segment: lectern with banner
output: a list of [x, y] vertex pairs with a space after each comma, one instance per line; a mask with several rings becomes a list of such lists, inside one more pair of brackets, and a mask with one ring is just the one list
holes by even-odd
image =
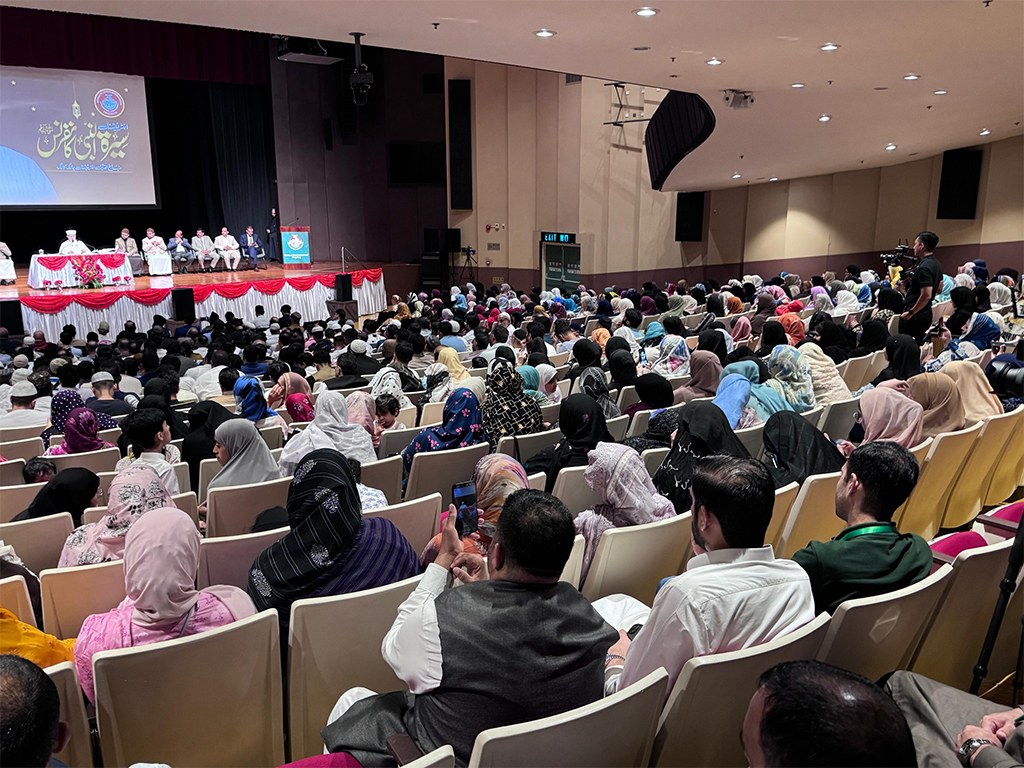
[[304, 269], [310, 266], [309, 227], [282, 226], [280, 232], [281, 242], [282, 262], [284, 269]]

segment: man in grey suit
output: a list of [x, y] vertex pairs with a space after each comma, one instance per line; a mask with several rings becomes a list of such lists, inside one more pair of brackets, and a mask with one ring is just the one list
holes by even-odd
[[138, 276], [143, 273], [143, 260], [139, 252], [137, 244], [135, 239], [130, 237], [129, 228], [123, 228], [121, 232], [121, 237], [116, 239], [114, 247], [116, 252], [125, 254], [130, 262], [133, 275]]
[[211, 238], [207, 236], [202, 228], [198, 228], [195, 235], [192, 239], [191, 245], [200, 263], [200, 272], [213, 271], [205, 266], [205, 259], [214, 257], [214, 246]]

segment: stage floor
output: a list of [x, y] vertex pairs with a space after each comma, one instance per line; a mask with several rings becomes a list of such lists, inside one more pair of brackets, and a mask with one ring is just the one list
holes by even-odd
[[[307, 269], [285, 269], [279, 264], [271, 263], [267, 269], [226, 272], [177, 274], [166, 276], [142, 276], [135, 279], [135, 289], [182, 287], [296, 277], [324, 274], [335, 274], [341, 271], [341, 263], [330, 262], [310, 265]], [[17, 281], [15, 285], [0, 286], [0, 299], [20, 298], [25, 296], [44, 295], [55, 293], [55, 291], [35, 290], [28, 286], [28, 265], [16, 265]], [[60, 292], [69, 295], [81, 293], [116, 292], [122, 290], [112, 285], [98, 289], [67, 289]], [[373, 268], [395, 266], [390, 264], [372, 264]], [[356, 271], [364, 267], [360, 266], [348, 271]]]

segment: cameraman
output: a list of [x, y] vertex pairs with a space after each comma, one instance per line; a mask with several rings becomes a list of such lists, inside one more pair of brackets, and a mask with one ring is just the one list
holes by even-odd
[[932, 323], [931, 303], [933, 296], [940, 294], [943, 278], [941, 265], [932, 253], [939, 242], [938, 236], [929, 231], [921, 231], [915, 240], [913, 248], [915, 257], [920, 260], [909, 281], [909, 285], [904, 281], [906, 288], [905, 310], [902, 314], [899, 324], [899, 333], [912, 336], [919, 345], [923, 343], [925, 334]]

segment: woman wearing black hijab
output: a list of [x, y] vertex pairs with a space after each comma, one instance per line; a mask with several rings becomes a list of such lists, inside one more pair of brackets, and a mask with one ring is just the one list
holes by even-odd
[[63, 470], [53, 476], [37, 494], [30, 505], [13, 517], [12, 522], [39, 518], [58, 514], [70, 511], [75, 528], [82, 526], [82, 516], [86, 508], [92, 506], [100, 486], [100, 478], [92, 471], [77, 466]]
[[724, 336], [718, 329], [712, 328], [702, 332], [699, 336], [697, 350], [703, 350], [711, 352], [718, 356], [724, 367], [728, 350]]
[[237, 417], [217, 402], [203, 401], [193, 406], [189, 412], [189, 432], [184, 438], [181, 449], [181, 459], [189, 465], [190, 483], [192, 488], [199, 488], [199, 475], [201, 460], [214, 458], [214, 435], [220, 424]]
[[706, 303], [706, 295], [704, 290], [698, 287], [695, 287], [690, 290], [689, 294], [697, 303], [698, 308]]
[[888, 329], [884, 323], [876, 320], [869, 320], [863, 324], [858, 346], [850, 352], [850, 358], [865, 356], [884, 349], [889, 337]]
[[908, 335], [898, 334], [889, 338], [885, 346], [885, 351], [888, 362], [888, 366], [880, 372], [876, 378], [871, 382], [874, 387], [882, 382], [894, 379], [905, 381], [921, 372], [922, 365], [920, 361], [921, 351], [916, 341]]
[[878, 291], [877, 300], [877, 311], [888, 311], [898, 315], [902, 313], [905, 301], [903, 296], [900, 292], [890, 288], [882, 288]]
[[847, 460], [833, 442], [801, 415], [791, 411], [781, 411], [772, 414], [765, 424], [762, 438], [766, 453], [774, 460], [767, 463], [777, 489], [794, 481], [801, 485], [810, 475], [826, 474], [840, 470]]
[[571, 364], [567, 374], [570, 384], [575, 381], [583, 370], [590, 367], [601, 367], [602, 351], [600, 345], [595, 341], [588, 339], [580, 339], [572, 346], [572, 353]]
[[671, 383], [665, 377], [655, 373], [649, 373], [635, 378], [635, 388], [640, 401], [626, 408], [623, 412], [631, 417], [636, 413], [643, 410], [653, 410], [664, 409], [672, 406], [674, 402], [674, 391]]
[[848, 334], [844, 328], [835, 324], [831, 319], [817, 325], [818, 345], [827, 356], [833, 360], [837, 365], [845, 361], [850, 357], [855, 345], [855, 338], [851, 332]]
[[631, 354], [628, 350], [623, 350], [619, 349], [612, 352], [608, 358], [609, 370], [612, 376], [612, 387], [618, 389], [635, 384], [637, 380], [636, 369], [636, 364]]
[[604, 370], [610, 371], [610, 360], [613, 353], [617, 351], [625, 351], [631, 355], [629, 342], [625, 338], [618, 336], [614, 336], [605, 343], [604, 352], [605, 359]]
[[726, 314], [725, 306], [720, 294], [713, 294], [708, 296], [706, 302], [706, 311], [713, 314], [717, 317], [724, 317]]
[[957, 286], [950, 291], [950, 299], [954, 309], [973, 310], [975, 305], [975, 301], [974, 292], [970, 288], [963, 286]]
[[614, 442], [614, 438], [608, 432], [604, 415], [596, 400], [585, 394], [573, 394], [563, 400], [560, 405], [558, 425], [565, 439], [556, 445], [546, 448], [526, 461], [524, 467], [529, 475], [541, 471], [546, 473], [547, 477], [545, 489], [548, 493], [552, 491], [558, 474], [562, 468], [588, 465], [588, 452], [596, 448], [598, 442]]
[[761, 335], [761, 340], [759, 348], [757, 351], [757, 357], [764, 357], [770, 354], [775, 346], [790, 344], [784, 328], [778, 321], [772, 320], [764, 324]]
[[[171, 391], [167, 382], [160, 378], [154, 378], [147, 383], [144, 388], [144, 396], [136, 409], [145, 407], [156, 408], [164, 412], [171, 430], [172, 439], [181, 439], [189, 432], [180, 413], [172, 409], [171, 396]], [[156, 405], [156, 400], [150, 398], [158, 398], [163, 403], [163, 407]], [[142, 405], [145, 401], [149, 401], [149, 405]]]
[[980, 313], [991, 311], [990, 292], [988, 286], [980, 285], [974, 289], [973, 294], [976, 309], [974, 310]]

